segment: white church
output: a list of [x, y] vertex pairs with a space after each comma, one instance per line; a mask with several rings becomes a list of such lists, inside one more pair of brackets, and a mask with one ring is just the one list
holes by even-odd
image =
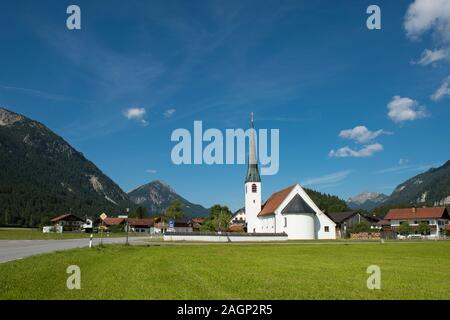
[[289, 239], [336, 239], [336, 224], [323, 212], [316, 205], [299, 184], [296, 184], [274, 193], [262, 204], [261, 197], [262, 185], [257, 162], [255, 140], [254, 124], [252, 113], [250, 139], [249, 160], [247, 173], [245, 181], [245, 216], [248, 233], [286, 233]]

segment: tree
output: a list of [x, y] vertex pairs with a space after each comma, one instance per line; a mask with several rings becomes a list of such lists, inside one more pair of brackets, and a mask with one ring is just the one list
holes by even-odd
[[220, 229], [225, 230], [229, 226], [232, 215], [232, 213], [227, 206], [223, 206], [216, 204], [210, 208], [210, 212], [209, 216], [206, 221], [202, 225], [202, 230], [207, 231], [217, 231]]
[[426, 222], [421, 222], [418, 227], [418, 230], [421, 235], [429, 235], [431, 230], [431, 229], [429, 225], [430, 224], [424, 223]]
[[177, 219], [181, 218], [184, 214], [181, 201], [177, 200], [176, 200], [171, 203], [171, 204], [166, 210], [166, 215], [176, 220]]
[[402, 235], [406, 236], [412, 233], [412, 229], [408, 222], [404, 222], [402, 223], [401, 223], [398, 229], [398, 232]]
[[137, 207], [135, 211], [130, 216], [130, 217], [135, 218], [143, 219], [143, 218], [147, 217], [147, 209], [143, 207]]

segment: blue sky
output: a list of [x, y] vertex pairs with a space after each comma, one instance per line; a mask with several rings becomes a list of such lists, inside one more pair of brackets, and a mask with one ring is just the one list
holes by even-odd
[[[276, 176], [263, 176], [263, 197], [297, 181], [314, 189], [347, 198], [363, 191], [391, 192], [402, 181], [433, 166], [437, 166], [449, 159], [450, 142], [448, 127], [450, 116], [450, 9], [450, 0], [344, 1], [274, 1], [26, 1], [21, 0], [0, 2], [0, 105], [42, 122], [82, 152], [126, 191], [155, 179], [164, 180], [188, 200], [207, 206], [220, 202], [236, 209], [242, 206], [245, 165], [173, 165], [170, 156], [174, 144], [170, 139], [172, 131], [178, 128], [193, 129], [193, 120], [202, 120], [204, 128], [246, 128], [253, 110], [257, 128], [280, 128], [280, 170]], [[79, 4], [82, 14], [82, 30], [67, 30], [66, 25], [66, 7], [71, 4]], [[366, 8], [375, 3], [381, 7], [382, 30], [368, 30]]]

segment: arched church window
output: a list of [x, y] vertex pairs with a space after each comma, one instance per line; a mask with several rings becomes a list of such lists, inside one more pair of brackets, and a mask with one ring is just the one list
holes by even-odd
[[257, 188], [256, 184], [252, 184], [252, 192], [255, 193], [257, 192]]

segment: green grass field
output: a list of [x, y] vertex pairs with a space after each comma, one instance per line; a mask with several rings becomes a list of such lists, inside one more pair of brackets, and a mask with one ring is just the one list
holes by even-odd
[[[60, 234], [52, 233], [48, 233], [44, 234], [41, 229], [21, 228], [0, 228], [0, 240], [45, 240], [64, 239], [68, 239], [89, 238], [91, 234], [83, 233], [64, 233]], [[126, 233], [110, 233], [109, 237], [122, 237], [126, 236]], [[146, 236], [146, 234], [138, 234], [130, 233], [129, 236]], [[100, 237], [100, 233], [94, 235], [95, 239]], [[106, 232], [102, 235], [106, 238]]]
[[[31, 257], [23, 260], [0, 264], [0, 299], [270, 299], [450, 299], [450, 242], [425, 242], [421, 243], [406, 243], [338, 245], [220, 245], [198, 246], [160, 246], [138, 247], [113, 246], [79, 249]], [[368, 265], [380, 265], [382, 276], [381, 290], [369, 290], [366, 285]], [[81, 269], [81, 290], [67, 290], [66, 285], [68, 265], [78, 265]]]

